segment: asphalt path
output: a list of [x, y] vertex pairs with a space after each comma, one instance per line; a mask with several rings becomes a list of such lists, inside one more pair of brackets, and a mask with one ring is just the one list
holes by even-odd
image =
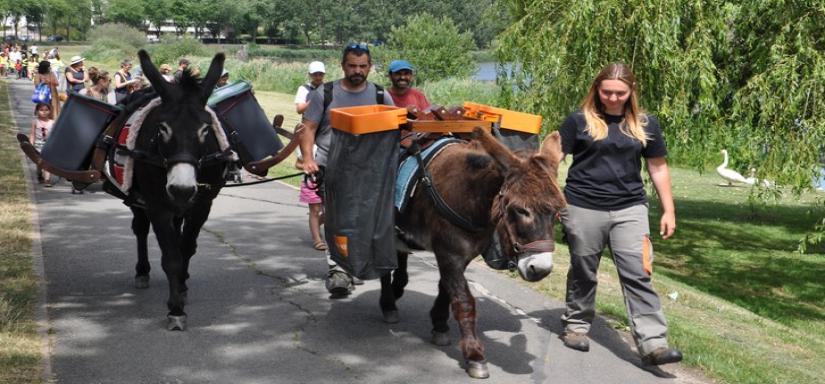
[[[73, 383], [462, 383], [474, 381], [464, 373], [457, 326], [451, 319], [452, 344], [442, 348], [429, 343], [431, 326], [428, 313], [436, 295], [438, 274], [432, 253], [415, 253], [410, 259], [410, 284], [399, 304], [401, 322], [391, 325], [383, 323], [378, 304], [379, 282], [369, 280], [346, 299], [330, 300], [322, 282], [326, 269], [324, 254], [312, 249], [307, 227], [307, 208], [297, 203], [297, 190], [279, 182], [222, 190], [198, 241], [198, 251], [191, 263], [188, 303], [188, 328], [184, 333], [165, 330], [167, 285], [154, 235], [150, 235], [151, 287], [142, 291], [134, 288], [135, 241], [130, 228], [131, 214], [127, 207], [94, 185], [83, 195], [73, 195], [65, 181], [48, 190], [31, 179], [39, 221], [50, 350], [50, 374], [57, 383]], [[558, 338], [563, 304], [540, 295], [523, 284], [474, 262], [467, 273], [478, 302], [478, 330], [485, 347], [492, 383], [703, 383], [707, 380], [677, 364], [654, 370], [644, 368], [624, 333], [613, 330], [600, 318], [594, 325], [589, 354], [566, 349]], [[20, 130], [27, 133], [33, 113], [30, 82], [13, 80], [11, 101]], [[565, 279], [556, 272], [547, 278]]]

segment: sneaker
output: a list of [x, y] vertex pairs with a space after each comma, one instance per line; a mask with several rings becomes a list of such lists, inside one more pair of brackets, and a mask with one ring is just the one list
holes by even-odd
[[348, 296], [350, 292], [354, 289], [352, 278], [345, 272], [337, 268], [335, 269], [330, 269], [325, 280], [325, 287], [331, 295], [331, 298], [340, 298]]
[[586, 333], [582, 332], [567, 331], [559, 337], [561, 338], [565, 346], [572, 349], [580, 351], [585, 352], [589, 351], [589, 340]]
[[358, 278], [355, 276], [350, 275], [353, 285], [363, 285], [364, 283], [364, 281], [363, 280]]
[[666, 347], [660, 347], [642, 357], [642, 362], [647, 365], [660, 365], [679, 362], [683, 359], [682, 353], [678, 350], [674, 348]]

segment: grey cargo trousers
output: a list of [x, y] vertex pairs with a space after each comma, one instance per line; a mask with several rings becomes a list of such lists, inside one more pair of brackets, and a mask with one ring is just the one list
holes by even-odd
[[649, 238], [648, 208], [645, 203], [614, 211], [598, 211], [570, 205], [561, 213], [561, 220], [568, 240], [571, 258], [566, 291], [566, 312], [561, 319], [566, 331], [588, 332], [595, 314], [595, 298], [598, 279], [597, 272], [603, 250], [609, 245], [617, 268], [623, 292], [631, 330], [639, 352], [643, 356], [660, 347], [667, 347], [667, 324], [662, 311], [659, 298], [653, 289], [651, 280], [653, 253]]

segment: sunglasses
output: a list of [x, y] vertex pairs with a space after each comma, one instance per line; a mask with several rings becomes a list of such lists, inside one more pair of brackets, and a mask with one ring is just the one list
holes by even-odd
[[350, 44], [346, 46], [344, 51], [347, 52], [354, 50], [360, 50], [369, 53], [369, 49], [367, 44], [365, 43], [350, 43]]

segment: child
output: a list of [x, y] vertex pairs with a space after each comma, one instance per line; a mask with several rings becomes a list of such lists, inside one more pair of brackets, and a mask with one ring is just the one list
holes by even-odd
[[[31, 144], [40, 152], [48, 136], [54, 122], [51, 105], [44, 103], [37, 103], [35, 109], [35, 115], [36, 119], [32, 122], [30, 138]], [[45, 183], [44, 187], [52, 187], [51, 180], [51, 175], [45, 170], [38, 168], [38, 183]]]
[[[305, 176], [304, 181], [300, 184], [299, 202], [308, 204], [309, 210], [309, 227], [313, 242], [313, 248], [320, 251], [325, 251], [327, 248], [326, 244], [321, 236], [321, 231], [320, 226], [324, 223], [322, 198], [318, 195], [316, 184], [310, 178]], [[302, 170], [302, 159], [299, 152], [298, 157], [295, 167]]]
[[15, 70], [17, 74], [17, 78], [20, 79], [23, 77], [23, 66], [20, 60], [17, 60], [15, 64]]

